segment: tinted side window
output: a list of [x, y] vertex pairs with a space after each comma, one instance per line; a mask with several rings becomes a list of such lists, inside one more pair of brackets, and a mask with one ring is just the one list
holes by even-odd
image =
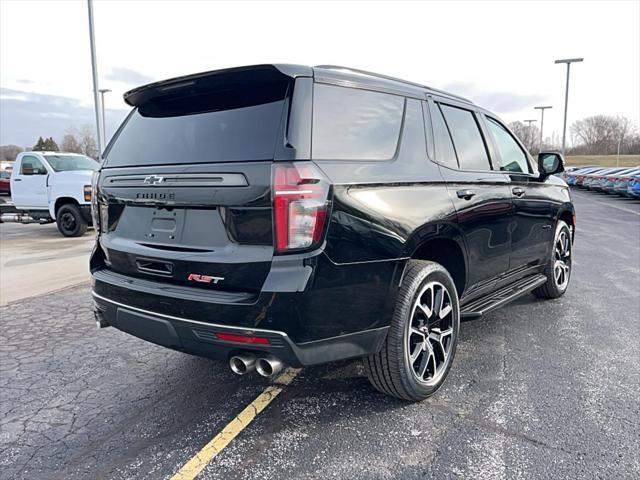
[[486, 117], [488, 121], [487, 126], [494, 138], [501, 157], [502, 169], [513, 172], [531, 173], [531, 171], [526, 155], [508, 131], [501, 125], [493, 119]]
[[312, 158], [323, 160], [388, 160], [393, 157], [397, 148], [404, 108], [404, 98], [399, 96], [344, 87], [316, 84], [314, 88], [312, 150]]
[[31, 156], [24, 156], [21, 162], [21, 169], [20, 173], [23, 175], [46, 175], [47, 171], [43, 164], [38, 158]]
[[435, 149], [436, 161], [452, 168], [458, 168], [458, 163], [455, 152], [448, 129], [439, 107], [436, 105], [432, 105], [431, 112]]
[[445, 105], [441, 105], [442, 110], [451, 134], [457, 155], [460, 168], [466, 170], [489, 170], [491, 169], [485, 145], [473, 113], [469, 111]]

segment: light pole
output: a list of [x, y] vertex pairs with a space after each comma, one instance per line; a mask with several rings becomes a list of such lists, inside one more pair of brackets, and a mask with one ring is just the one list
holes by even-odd
[[102, 124], [102, 142], [106, 149], [106, 128], [105, 113], [105, 109], [104, 94], [112, 91], [109, 89], [100, 89], [99, 91], [101, 95], [101, 102]]
[[540, 128], [539, 151], [542, 151], [543, 147], [543, 134], [544, 114], [544, 110], [546, 109], [550, 109], [553, 107], [551, 106], [537, 106], [533, 108], [541, 110], [541, 126]]
[[537, 121], [538, 120], [532, 119], [528, 119], [523, 121], [528, 124], [527, 125], [527, 136], [526, 147], [530, 152], [533, 148], [535, 140], [533, 138], [531, 126], [531, 124]]
[[619, 167], [620, 145], [621, 146], [622, 137], [618, 139], [617, 146], [617, 156], [616, 167]]
[[89, 25], [90, 45], [92, 69], [93, 81], [94, 102], [95, 110], [97, 133], [98, 160], [101, 161], [102, 153], [102, 148], [99, 105], [99, 90], [98, 85], [97, 64], [94, 35], [93, 14], [93, 5], [92, 0], [87, 0]]
[[569, 87], [570, 67], [571, 63], [581, 62], [585, 59], [581, 58], [572, 58], [570, 59], [563, 59], [555, 60], [555, 64], [560, 64], [564, 63], [567, 65], [566, 76], [565, 102], [564, 111], [563, 131], [562, 140], [562, 153], [564, 156], [566, 143], [566, 129], [567, 119], [568, 97]]

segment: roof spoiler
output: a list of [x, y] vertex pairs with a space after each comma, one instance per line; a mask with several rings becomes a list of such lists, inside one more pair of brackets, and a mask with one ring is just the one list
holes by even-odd
[[230, 85], [254, 84], [278, 82], [285, 81], [290, 78], [303, 77], [312, 77], [312, 68], [282, 64], [264, 64], [209, 71], [170, 79], [152, 83], [130, 90], [123, 95], [124, 101], [131, 106], [138, 106], [158, 98], [182, 93], [183, 90], [196, 91], [204, 88], [208, 89]]

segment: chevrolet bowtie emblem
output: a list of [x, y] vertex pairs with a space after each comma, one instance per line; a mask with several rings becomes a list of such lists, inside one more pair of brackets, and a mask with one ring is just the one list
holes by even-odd
[[152, 185], [157, 185], [163, 182], [164, 182], [164, 177], [161, 176], [152, 175], [145, 177], [143, 184], [147, 184]]

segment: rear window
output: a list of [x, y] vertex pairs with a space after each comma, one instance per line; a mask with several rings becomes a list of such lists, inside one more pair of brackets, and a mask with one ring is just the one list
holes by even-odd
[[233, 88], [194, 95], [175, 96], [141, 105], [132, 112], [106, 155], [105, 162], [106, 167], [245, 161], [273, 159], [285, 101], [285, 92], [280, 85], [273, 88], [253, 85], [252, 90]]
[[312, 157], [317, 160], [389, 160], [394, 156], [397, 148], [404, 109], [404, 98], [394, 95], [364, 90], [320, 84], [316, 84], [314, 90], [313, 114]]

